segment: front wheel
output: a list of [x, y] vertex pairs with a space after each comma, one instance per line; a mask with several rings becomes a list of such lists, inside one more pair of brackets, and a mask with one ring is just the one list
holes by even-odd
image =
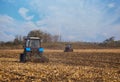
[[20, 62], [26, 62], [26, 59], [25, 54], [20, 54]]

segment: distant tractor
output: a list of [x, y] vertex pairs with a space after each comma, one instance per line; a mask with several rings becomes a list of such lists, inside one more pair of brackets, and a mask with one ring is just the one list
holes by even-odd
[[26, 39], [25, 37], [24, 46], [24, 50], [22, 54], [20, 54], [20, 62], [25, 62], [30, 61], [35, 62], [33, 61], [38, 62], [47, 62], [50, 60], [44, 56], [43, 57], [44, 48], [41, 47], [41, 39], [37, 37], [27, 37]]
[[66, 44], [66, 46], [64, 52], [73, 52], [73, 49], [71, 44]]

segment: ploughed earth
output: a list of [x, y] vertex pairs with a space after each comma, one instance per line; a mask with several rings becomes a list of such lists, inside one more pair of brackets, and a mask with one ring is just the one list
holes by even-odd
[[74, 52], [63, 52], [63, 50], [45, 50], [44, 54], [43, 55], [50, 59], [48, 63], [40, 63], [32, 62], [20, 63], [19, 60], [20, 52], [21, 54], [23, 50], [0, 50], [0, 81], [3, 82], [120, 82], [120, 49], [88, 49], [84, 50], [74, 50]]

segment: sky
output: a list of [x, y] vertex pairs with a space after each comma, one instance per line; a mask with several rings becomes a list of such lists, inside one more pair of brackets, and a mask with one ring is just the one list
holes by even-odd
[[5, 42], [9, 41], [13, 41], [14, 39], [17, 35], [26, 36], [32, 30], [41, 30], [49, 33], [54, 35], [61, 35], [62, 41], [77, 41], [96, 42], [101, 42], [110, 37], [114, 36], [116, 40], [120, 40], [120, 0], [0, 0], [0, 41], [5, 41]]

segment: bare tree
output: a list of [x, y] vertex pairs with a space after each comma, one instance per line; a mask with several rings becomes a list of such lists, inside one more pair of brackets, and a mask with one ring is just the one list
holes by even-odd
[[43, 32], [39, 30], [33, 30], [28, 33], [28, 37], [37, 37], [42, 38], [43, 34]]
[[20, 35], [16, 35], [16, 36], [13, 42], [15, 45], [21, 44], [23, 41], [23, 37]]
[[54, 42], [58, 42], [60, 38], [59, 35], [54, 35], [52, 38], [53, 43]]
[[44, 32], [40, 30], [33, 30], [28, 33], [28, 37], [38, 37], [42, 39], [44, 43], [45, 42], [51, 42], [52, 40], [51, 36], [52, 38], [51, 34], [47, 33], [48, 32]]
[[107, 43], [114, 42], [115, 36], [114, 38], [113, 36], [109, 38], [104, 41], [104, 43]]
[[48, 33], [44, 33], [43, 36], [43, 42], [51, 42], [52, 40], [52, 35]]
[[116, 43], [114, 39], [116, 38], [112, 36], [112, 37], [109, 38], [104, 41], [103, 41], [102, 45], [108, 47], [115, 47], [115, 43]]

